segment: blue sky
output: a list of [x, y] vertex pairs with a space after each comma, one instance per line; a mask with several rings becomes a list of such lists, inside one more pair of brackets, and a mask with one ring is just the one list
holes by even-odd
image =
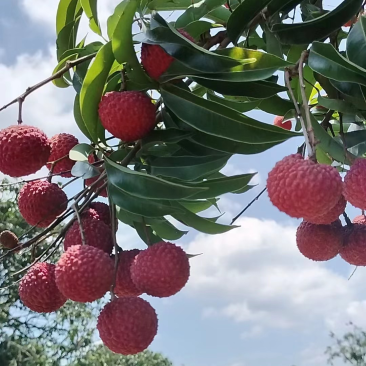
[[[351, 320], [361, 326], [365, 326], [366, 299], [364, 282], [365, 270], [360, 267], [351, 280], [347, 280], [353, 268], [337, 258], [325, 264], [314, 263], [302, 257], [296, 248], [295, 233], [299, 220], [290, 219], [270, 204], [267, 196], [263, 195], [238, 222], [241, 227], [219, 236], [208, 236], [192, 231], [178, 242], [188, 253], [204, 253], [191, 260], [191, 278], [184, 290], [174, 297], [162, 300], [149, 298], [159, 317], [159, 333], [151, 346], [151, 350], [160, 351], [174, 361], [175, 366], [274, 366], [323, 366], [325, 362], [324, 350], [330, 342], [329, 335], [330, 330], [341, 333], [347, 329], [345, 324]], [[0, 17], [0, 78], [2, 85], [0, 92], [0, 106], [19, 95], [29, 86], [48, 76], [56, 65], [54, 23], [57, 0], [16, 0], [3, 2]], [[78, 131], [72, 115], [72, 102], [74, 95], [71, 89], [64, 90], [48, 85], [30, 96], [24, 104], [24, 123], [39, 126], [50, 136], [60, 132], [74, 133], [82, 142], [86, 142]], [[229, 174], [238, 174], [253, 171], [259, 172], [254, 181], [259, 186], [243, 195], [226, 195], [220, 199], [220, 208], [226, 213], [220, 221], [227, 223], [264, 187], [268, 172], [279, 159], [295, 151], [302, 142], [302, 138], [297, 138], [256, 156], [235, 156], [223, 171]], [[145, 247], [131, 228], [119, 224], [118, 241], [123, 248]], [[18, 107], [13, 106], [0, 114], [0, 128], [16, 123]], [[118, 0], [100, 1], [100, 14], [103, 25]], [[274, 116], [254, 111], [254, 117], [271, 124]], [[81, 186], [76, 183], [66, 189], [70, 195]], [[352, 218], [360, 212], [349, 206], [346, 210]], [[324, 2], [332, 8], [340, 1], [329, 0]], [[81, 28], [81, 36], [88, 32], [85, 20]], [[44, 169], [36, 175], [44, 175]]]

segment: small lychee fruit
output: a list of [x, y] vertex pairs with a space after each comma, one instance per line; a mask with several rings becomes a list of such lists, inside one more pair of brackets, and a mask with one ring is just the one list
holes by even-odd
[[274, 125], [282, 128], [287, 130], [291, 130], [292, 128], [292, 121], [290, 120], [288, 120], [284, 122], [284, 117], [282, 116], [276, 116], [274, 120]]
[[309, 220], [323, 215], [330, 211], [337, 203], [340, 200], [342, 192], [342, 181], [338, 172], [335, 168], [328, 165], [315, 163], [311, 159], [306, 160], [299, 154], [293, 154], [286, 157], [277, 163], [268, 175], [267, 184], [268, 195], [273, 205], [283, 212], [292, 217], [299, 218], [305, 217]]
[[18, 197], [18, 205], [20, 213], [29, 225], [41, 227], [48, 227], [67, 207], [67, 197], [63, 190], [56, 184], [41, 180], [30, 182], [25, 184], [20, 191]]
[[136, 257], [141, 251], [137, 249], [132, 249], [134, 250], [123, 251], [119, 253], [119, 258], [116, 282], [114, 290], [115, 294], [119, 297], [128, 296], [138, 296], [142, 294], [142, 291], [139, 290], [133, 282], [131, 278], [131, 265]]
[[102, 297], [109, 289], [112, 284], [113, 278], [113, 271], [114, 267], [110, 257], [103, 251], [94, 247], [86, 245], [77, 245], [71, 247], [65, 252], [61, 256], [56, 266], [55, 272], [56, 278], [56, 283], [60, 291], [68, 298], [74, 301], [86, 303], [94, 301]]
[[124, 92], [111, 92], [107, 93], [103, 96], [99, 105], [99, 116], [102, 124], [111, 134], [125, 142], [130, 142], [141, 139], [149, 133], [156, 125], [155, 118], [156, 107], [152, 102], [151, 98], [144, 93], [137, 91], [126, 91]]
[[353, 265], [360, 266], [366, 266], [366, 225], [362, 224], [353, 224], [351, 227], [347, 226], [344, 230], [344, 241], [343, 246], [340, 251], [340, 256], [347, 262]]
[[[85, 184], [86, 186], [90, 186], [97, 181], [100, 177], [100, 175], [90, 178], [86, 179], [85, 180]], [[105, 181], [107, 180], [103, 179], [101, 180], [93, 186], [92, 191], [95, 192], [103, 185], [107, 182]], [[108, 197], [107, 189], [106, 187], [99, 191], [98, 195], [104, 197]], [[105, 171], [101, 169], [100, 168], [101, 174]]]
[[13, 125], [1, 130], [0, 131], [0, 172], [1, 172], [12, 177], [20, 177], [35, 173], [47, 163], [50, 153], [51, 148], [47, 136], [39, 129], [35, 127], [24, 125]]
[[182, 248], [171, 243], [162, 241], [151, 246], [138, 254], [131, 266], [131, 279], [139, 290], [149, 295], [157, 297], [168, 297], [173, 295], [180, 291], [187, 283], [190, 273], [190, 267], [188, 257]]
[[355, 23], [357, 22], [357, 16], [352, 17], [348, 22], [347, 22], [342, 26], [344, 27], [350, 27]]
[[70, 134], [65, 133], [61, 133], [54, 136], [49, 140], [51, 145], [51, 153], [48, 160], [47, 168], [51, 170], [52, 163], [60, 159], [63, 159], [54, 164], [53, 171], [54, 174], [59, 174], [63, 177], [69, 178], [73, 176], [70, 171], [76, 162], [69, 158], [69, 153], [71, 149], [79, 143], [78, 139], [74, 136]]
[[[175, 59], [166, 52], [161, 46], [157, 45], [153, 45], [145, 43], [142, 43], [141, 50], [141, 62], [145, 70], [149, 76], [153, 79], [158, 80], [162, 74], [166, 72], [169, 67]], [[194, 38], [189, 35], [185, 30], [179, 29], [179, 33], [192, 42], [194, 42]]]
[[[102, 202], [93, 202], [88, 206], [92, 209], [98, 214], [100, 220], [101, 220], [107, 225], [111, 227], [111, 220], [110, 209], [109, 205], [106, 204]], [[118, 220], [116, 220], [116, 227], [117, 229], [118, 221]]]
[[306, 221], [310, 222], [314, 224], [329, 224], [337, 220], [342, 213], [344, 212], [347, 202], [342, 194], [341, 197], [334, 207], [331, 210], [320, 216], [315, 217], [308, 219], [304, 216], [304, 221]]
[[360, 216], [356, 216], [352, 221], [352, 223], [357, 224], [364, 224], [365, 226], [366, 222], [366, 216], [364, 215], [358, 215]]
[[101, 339], [106, 347], [116, 353], [126, 355], [132, 355], [144, 351], [150, 345], [157, 333], [158, 325], [158, 321], [156, 313], [153, 307], [144, 299], [137, 297], [124, 297], [115, 299], [107, 304], [102, 310], [98, 318], [97, 327]]
[[[85, 217], [81, 219], [81, 224], [83, 232], [84, 232], [85, 244], [96, 248], [100, 249], [109, 254], [113, 251], [113, 242], [111, 229], [102, 221], [98, 219], [94, 219], [90, 217]], [[83, 245], [80, 228], [78, 220], [76, 220], [72, 225], [65, 235], [64, 244], [64, 251], [68, 250], [71, 246], [76, 245]]]
[[366, 209], [366, 159], [357, 158], [346, 174], [344, 180], [344, 195], [347, 200], [354, 206], [361, 209]]
[[0, 233], [0, 245], [8, 249], [13, 249], [18, 246], [18, 237], [12, 232], [8, 230], [6, 230]]
[[341, 220], [335, 222], [327, 225], [320, 225], [314, 224], [304, 221], [301, 223], [297, 230], [296, 236], [296, 240], [299, 251], [306, 257], [315, 261], [327, 261], [337, 256], [342, 246], [343, 241]]
[[55, 281], [55, 265], [43, 262], [38, 262], [30, 268], [26, 274], [21, 280], [19, 286], [19, 295], [23, 304], [33, 311], [41, 313], [47, 313], [55, 311], [64, 305], [67, 299], [59, 290]]

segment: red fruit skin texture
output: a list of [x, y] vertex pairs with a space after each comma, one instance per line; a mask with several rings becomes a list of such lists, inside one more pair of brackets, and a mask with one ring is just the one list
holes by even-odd
[[296, 240], [299, 251], [306, 257], [314, 261], [326, 261], [331, 259], [338, 255], [343, 243], [343, 232], [340, 220], [334, 222], [336, 223], [325, 225], [319, 225], [310, 223], [303, 221], [297, 229]]
[[110, 209], [108, 205], [102, 202], [93, 202], [88, 206], [96, 212], [99, 217], [99, 219], [109, 226], [111, 225], [111, 220]]
[[183, 249], [169, 242], [159, 242], [138, 254], [131, 266], [131, 278], [137, 288], [149, 295], [157, 297], [168, 297], [173, 295], [180, 291], [186, 284], [189, 278], [190, 272], [190, 267], [188, 258]]
[[[54, 136], [49, 140], [51, 145], [51, 153], [49, 157], [48, 162], [52, 162], [62, 158], [63, 159], [58, 162], [54, 165], [53, 172], [54, 174], [58, 174], [62, 172], [71, 170], [75, 163], [75, 161], [71, 160], [68, 155], [71, 149], [79, 143], [77, 138], [70, 134], [65, 133], [61, 133]], [[59, 174], [63, 177], [68, 178], [72, 177], [71, 172]], [[46, 168], [51, 169], [51, 165], [52, 164], [48, 163]], [[67, 157], [63, 158], [65, 156]]]
[[97, 327], [101, 339], [106, 347], [116, 353], [126, 355], [132, 355], [144, 351], [150, 345], [157, 333], [158, 325], [158, 321], [156, 313], [153, 307], [144, 299], [137, 297], [125, 297], [118, 298], [107, 304], [102, 310], [98, 318]]
[[[91, 186], [100, 176], [99, 175], [85, 180], [85, 185], [87, 186]], [[95, 185], [94, 185], [92, 190], [95, 192], [96, 191], [107, 181], [105, 180], [101, 180]], [[104, 197], [108, 197], [107, 189], [105, 188], [103, 188], [99, 193], [98, 195]], [[101, 173], [103, 172], [101, 169]]]
[[304, 220], [310, 222], [314, 224], [329, 224], [339, 219], [339, 217], [344, 211], [346, 207], [347, 203], [343, 195], [342, 195], [338, 202], [336, 204], [331, 210], [320, 216], [315, 217], [308, 219], [304, 216]]
[[12, 232], [8, 230], [7, 230], [0, 232], [0, 245], [8, 249], [12, 249], [18, 246], [18, 239], [16, 235]]
[[277, 163], [268, 175], [267, 184], [268, 195], [273, 205], [283, 212], [292, 217], [299, 218], [305, 217], [309, 220], [323, 215], [330, 211], [337, 203], [341, 197], [343, 187], [341, 178], [337, 170], [330, 166], [322, 164], [317, 164], [310, 160], [304, 160], [300, 154], [293, 154], [286, 157]]
[[107, 93], [103, 96], [99, 105], [99, 116], [102, 124], [106, 130], [116, 137], [126, 142], [134, 141], [142, 138], [148, 134], [156, 125], [155, 118], [156, 107], [152, 102], [151, 98], [144, 93], [136, 91], [127, 91], [123, 92], [111, 92]]
[[67, 197], [63, 190], [56, 184], [40, 180], [27, 183], [21, 189], [18, 196], [18, 205], [20, 213], [29, 225], [40, 227], [48, 227], [67, 207]]
[[56, 266], [55, 274], [56, 276], [56, 283], [60, 291], [68, 298], [74, 301], [85, 303], [94, 301], [104, 296], [112, 284], [113, 278], [113, 264], [108, 254], [94, 247], [85, 245], [77, 245], [69, 248], [60, 258]]
[[292, 128], [292, 121], [290, 120], [288, 120], [284, 122], [284, 120], [283, 116], [276, 116], [274, 120], [274, 125], [282, 128], [287, 130], [291, 130]]
[[363, 224], [353, 224], [352, 227], [345, 227], [344, 232], [344, 241], [343, 246], [340, 251], [340, 256], [347, 262], [353, 265], [360, 266], [366, 266], [366, 226]]
[[142, 291], [139, 290], [133, 282], [131, 278], [131, 265], [136, 257], [141, 251], [137, 249], [127, 251], [123, 251], [119, 253], [119, 259], [116, 283], [114, 290], [115, 294], [119, 297], [134, 296], [138, 296], [142, 294]]
[[38, 262], [30, 268], [19, 284], [19, 296], [24, 305], [33, 311], [40, 313], [47, 313], [55, 311], [62, 307], [67, 300], [67, 299], [59, 290], [56, 285], [55, 278], [55, 265], [43, 262]]
[[[171, 64], [175, 59], [167, 53], [161, 46], [157, 45], [153, 45], [142, 43], [141, 52], [141, 62], [145, 70], [150, 77], [155, 80], [158, 80], [163, 73], [165, 73]], [[192, 42], [195, 42], [194, 38], [192, 37], [185, 31], [180, 29], [179, 33]]]
[[47, 163], [51, 149], [47, 136], [38, 128], [26, 125], [13, 125], [1, 130], [0, 131], [0, 172], [1, 172], [12, 177], [20, 177], [35, 173]]
[[[85, 240], [85, 244], [99, 249], [111, 255], [113, 248], [113, 242], [111, 229], [102, 221], [98, 219], [94, 219], [90, 217], [86, 217], [81, 219], [81, 223], [84, 234]], [[64, 244], [64, 250], [67, 251], [71, 246], [76, 245], [83, 245], [80, 229], [79, 222], [76, 220], [72, 225], [65, 235]]]
[[98, 213], [94, 209], [90, 208], [85, 210], [81, 213], [81, 218], [88, 218], [98, 220], [100, 220], [100, 217]]
[[347, 200], [354, 206], [361, 209], [366, 209], [366, 159], [357, 158], [347, 173], [344, 178], [344, 195]]
[[361, 224], [365, 225], [366, 223], [366, 216], [364, 215], [358, 215], [360, 216], [356, 216], [352, 221], [352, 223], [357, 224]]

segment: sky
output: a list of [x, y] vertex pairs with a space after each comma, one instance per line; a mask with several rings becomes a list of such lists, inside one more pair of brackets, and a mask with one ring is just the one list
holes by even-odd
[[[175, 366], [322, 366], [326, 364], [325, 347], [331, 343], [328, 332], [333, 331], [340, 335], [348, 329], [346, 324], [351, 321], [360, 326], [366, 326], [365, 268], [358, 268], [352, 279], [347, 280], [354, 268], [337, 258], [325, 263], [315, 263], [303, 257], [297, 250], [295, 239], [296, 229], [300, 222], [285, 215], [272, 206], [265, 193], [236, 223], [241, 226], [225, 234], [210, 236], [191, 231], [178, 242], [188, 253], [204, 253], [191, 259], [191, 277], [185, 288], [176, 296], [165, 299], [146, 298], [156, 309], [159, 319], [159, 332], [151, 346], [152, 350], [161, 352], [172, 360]], [[49, 76], [56, 65], [55, 50], [55, 16], [58, 0], [3, 0], [0, 16], [0, 107], [21, 94], [28, 87]], [[73, 133], [82, 142], [88, 142], [77, 129], [72, 113], [73, 89], [58, 89], [51, 84], [30, 95], [24, 104], [23, 119], [25, 124], [34, 125], [42, 129], [50, 136], [62, 132]], [[267, 174], [277, 161], [294, 152], [302, 142], [302, 138], [295, 138], [258, 155], [233, 157], [222, 172], [230, 175], [258, 171], [252, 183], [257, 187], [240, 196], [229, 194], [221, 197], [219, 204], [225, 214], [220, 222], [227, 223], [265, 187]], [[118, 242], [124, 249], [145, 247], [133, 229], [119, 223]], [[0, 113], [0, 129], [17, 122], [17, 106], [13, 106]], [[108, 17], [119, 0], [105, 0], [98, 6], [103, 27]], [[266, 123], [272, 123], [274, 116], [259, 112], [249, 114]], [[79, 182], [67, 187], [67, 192], [70, 196], [80, 188]], [[351, 207], [346, 208], [351, 219], [361, 212]], [[82, 36], [88, 33], [87, 24], [84, 19], [80, 31]], [[335, 6], [338, 1], [328, 0], [329, 6]], [[47, 171], [43, 169], [36, 176], [46, 175]], [[97, 39], [89, 31], [89, 41]], [[217, 214], [211, 210], [206, 215]]]

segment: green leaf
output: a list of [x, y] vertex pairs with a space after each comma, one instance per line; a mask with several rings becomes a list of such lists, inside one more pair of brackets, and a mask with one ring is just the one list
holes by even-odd
[[350, 61], [356, 64], [366, 70], [366, 19], [363, 15], [360, 18], [352, 28], [348, 35], [346, 44], [347, 56]]
[[346, 145], [348, 149], [362, 144], [363, 151], [357, 151], [360, 155], [366, 152], [366, 130], [358, 130], [354, 131], [348, 132], [344, 134], [344, 140]]
[[308, 44], [314, 41], [323, 39], [327, 37], [332, 33], [343, 26], [348, 21], [360, 10], [362, 4], [362, 0], [346, 0], [333, 10], [323, 15], [311, 20], [300, 23], [287, 24], [283, 23], [276, 24], [272, 27], [272, 31], [276, 33], [282, 43], [291, 45], [296, 44]]
[[273, 14], [280, 11], [283, 11], [283, 13], [287, 13], [294, 9], [302, 0], [273, 0], [268, 4], [267, 9], [268, 13], [272, 15]]
[[89, 20], [89, 26], [92, 31], [101, 36], [102, 34], [100, 27], [99, 20], [98, 22], [97, 5], [97, 0], [80, 0], [80, 2], [85, 13]]
[[263, 99], [260, 103], [258, 108], [268, 113], [276, 115], [283, 116], [290, 110], [294, 108], [294, 104], [291, 101], [283, 99], [280, 97], [276, 95], [266, 99]]
[[[60, 88], [66, 88], [70, 86], [70, 84], [67, 80], [67, 77], [70, 78], [70, 74], [68, 71], [67, 73], [63, 75], [59, 78], [53, 80], [52, 83], [56, 86]], [[52, 73], [52, 75], [53, 75], [63, 68], [65, 67], [67, 61], [74, 60], [78, 57], [78, 53], [74, 53], [62, 59], [55, 68]]]
[[88, 157], [94, 150], [94, 148], [88, 144], [82, 143], [75, 146], [71, 149], [69, 153], [69, 157], [71, 160], [78, 161], [88, 161]]
[[366, 70], [350, 62], [344, 57], [336, 51], [336, 50], [332, 45], [316, 42], [314, 42], [310, 50], [308, 63], [310, 68], [314, 71], [326, 77], [334, 80], [354, 83], [366, 85]]
[[98, 106], [101, 99], [107, 78], [114, 61], [114, 55], [113, 55], [111, 42], [108, 42], [99, 50], [93, 62], [87, 72], [80, 93], [80, 108], [82, 117], [89, 132], [94, 142], [98, 142], [98, 139], [104, 139], [104, 129], [99, 120], [98, 113]]
[[64, 53], [70, 49], [76, 48], [75, 47], [75, 45], [76, 35], [80, 20], [80, 16], [73, 21], [67, 24], [59, 33], [56, 40], [57, 58], [58, 61], [61, 61], [61, 57]]
[[250, 24], [261, 11], [266, 7], [270, 0], [243, 0], [239, 6], [234, 10], [230, 17], [228, 21], [227, 28], [228, 35], [235, 45], [244, 31], [249, 28]]
[[80, 11], [80, 7], [79, 0], [60, 0], [58, 6], [56, 17], [56, 34], [58, 35], [65, 26], [75, 20], [77, 16], [82, 15], [78, 13]]
[[162, 238], [154, 234], [151, 228], [144, 223], [138, 222], [134, 222], [133, 225], [136, 231], [140, 237], [147, 245], [151, 245], [162, 241]]
[[128, 169], [117, 164], [105, 157], [106, 172], [107, 171], [109, 183], [130, 194], [144, 199], [173, 200], [186, 198], [205, 190], [203, 187], [196, 188], [170, 182], [153, 176]]
[[75, 95], [74, 106], [73, 111], [75, 120], [81, 132], [90, 140], [92, 140], [92, 139], [85, 125], [83, 118], [81, 114], [80, 107], [79, 94], [77, 94]]
[[77, 161], [73, 166], [71, 170], [71, 174], [75, 177], [82, 177], [83, 179], [87, 179], [100, 175], [100, 171], [92, 165], [90, 164], [86, 161]]
[[189, 231], [182, 231], [178, 229], [166, 219], [163, 220], [165, 221], [162, 221], [152, 224], [151, 227], [156, 233], [158, 236], [164, 239], [169, 240], [177, 240], [184, 236]]
[[134, 214], [125, 210], [118, 206], [116, 206], [116, 215], [119, 220], [128, 225], [132, 226], [137, 222], [144, 222], [148, 225], [150, 225], [154, 223], [158, 223], [161, 221], [167, 220], [163, 217], [157, 217], [151, 218], [139, 215]]
[[149, 133], [146, 137], [142, 139], [142, 146], [144, 146], [158, 143], [162, 143], [173, 144], [185, 139], [189, 138], [192, 134], [192, 132], [184, 131], [178, 129], [172, 128], [168, 128], [170, 129], [160, 130], [154, 130]]
[[238, 102], [219, 97], [214, 94], [214, 93], [209, 91], [207, 94], [208, 99], [221, 104], [225, 106], [233, 109], [237, 111], [242, 113], [247, 112], [256, 108], [260, 105], [261, 101], [261, 100], [254, 101]]
[[273, 32], [265, 25], [264, 28], [264, 34], [266, 41], [266, 51], [270, 54], [276, 55], [277, 56], [283, 58], [283, 53], [282, 46], [280, 42]]
[[326, 98], [321, 96], [322, 95], [318, 95], [318, 103], [322, 106], [327, 108], [333, 110], [343, 113], [350, 113], [357, 114], [358, 110], [350, 103], [342, 100]]
[[184, 27], [184, 30], [192, 36], [193, 38], [198, 39], [200, 35], [208, 31], [216, 26], [207, 21], [197, 20], [199, 21], [194, 21]]
[[204, 211], [208, 209], [213, 206], [217, 206], [216, 202], [219, 201], [216, 199], [210, 199], [206, 200], [202, 200], [188, 201], [190, 200], [179, 201], [180, 204], [190, 211], [194, 213], [196, 213]]

